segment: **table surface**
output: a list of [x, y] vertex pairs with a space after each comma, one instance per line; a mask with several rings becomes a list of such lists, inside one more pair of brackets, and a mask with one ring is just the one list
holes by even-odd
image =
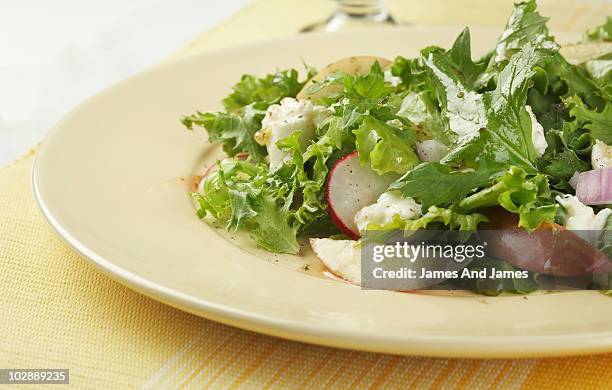
[[63, 115], [80, 101], [108, 85], [155, 64], [185, 44], [197, 34], [213, 27], [253, 0], [218, 1], [214, 0], [183, 0], [169, 1], [147, 0], [89, 0], [81, 2], [72, 0], [55, 0], [51, 2], [31, 0], [7, 0], [2, 2], [0, 17], [0, 86], [0, 167], [16, 158], [38, 142]]
[[[35, 205], [29, 185], [34, 151], [0, 171], [0, 367], [33, 368], [70, 368], [70, 382], [78, 388], [229, 388], [351, 387], [478, 388], [601, 388], [603, 384], [612, 385], [612, 354], [570, 358], [511, 360], [435, 359], [391, 356], [307, 345], [236, 329], [185, 313], [131, 291], [103, 275], [71, 251], [48, 227]], [[237, 43], [292, 34], [301, 26], [320, 20], [331, 11], [333, 4], [330, 0], [309, 0], [307, 8], [303, 0], [258, 0], [222, 24], [198, 37], [173, 57], [179, 57]], [[429, 24], [467, 24], [502, 25], [513, 5], [507, 0], [388, 0], [392, 13], [402, 21]], [[611, 2], [599, 0], [541, 0], [540, 11], [552, 17], [551, 29], [563, 31], [581, 31], [612, 14]]]

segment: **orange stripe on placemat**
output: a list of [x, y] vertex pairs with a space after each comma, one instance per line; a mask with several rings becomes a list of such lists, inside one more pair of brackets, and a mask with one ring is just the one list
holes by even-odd
[[[604, 354], [579, 357], [557, 358], [550, 358], [538, 360], [524, 381], [521, 387], [523, 389], [557, 388], [561, 386], [568, 388], [591, 389], [597, 389], [612, 388], [612, 354]], [[566, 375], [559, 375], [563, 373]]]
[[[419, 379], [417, 376], [423, 373], [433, 365], [434, 365], [435, 359], [429, 358], [427, 358], [420, 366], [417, 371], [414, 372], [408, 387], [411, 389], [419, 389], [423, 387], [424, 386], [420, 383], [416, 383]], [[407, 384], [403, 384], [405, 388]], [[415, 364], [412, 362], [410, 362], [410, 364]]]
[[199, 338], [193, 344], [179, 359], [179, 366], [173, 369], [173, 367], [168, 367], [165, 374], [161, 376], [160, 381], [156, 384], [164, 388], [165, 383], [181, 383], [185, 377], [189, 377], [193, 372], [193, 370], [183, 374], [182, 370], [198, 364], [201, 352], [213, 348], [212, 352], [215, 353], [219, 350], [219, 344], [227, 343], [239, 330], [233, 329], [226, 329], [224, 334], [217, 340], [216, 339], [219, 329], [216, 325], [212, 329], [209, 329]]
[[155, 384], [159, 385], [158, 381], [160, 381], [167, 372], [172, 368], [174, 364], [179, 362], [181, 358], [189, 352], [197, 343], [203, 336], [199, 334], [194, 336], [189, 340], [170, 358], [164, 362], [164, 363], [154, 375], [150, 377], [148, 381], [143, 385], [143, 389], [147, 389], [152, 388]]
[[[327, 362], [325, 358], [329, 355], [336, 355], [338, 354], [340, 350], [338, 349], [334, 349], [330, 351], [332, 352], [328, 352], [323, 356], [321, 358], [321, 362], [313, 368], [313, 370], [307, 375], [306, 375], [304, 380], [299, 386], [299, 388], [304, 388], [306, 383], [311, 380], [311, 378], [315, 377], [323, 368]], [[346, 351], [341, 351], [344, 352]]]
[[231, 389], [238, 389], [249, 377], [251, 375], [262, 365], [273, 352], [279, 348], [280, 344], [278, 341], [276, 344], [273, 344], [266, 347], [240, 375], [229, 387]]
[[530, 359], [531, 360], [520, 360], [515, 363], [512, 368], [503, 379], [501, 383], [502, 387], [509, 387], [516, 388], [520, 386], [523, 382], [531, 368], [533, 367], [534, 361]]
[[[215, 382], [225, 371], [229, 367], [237, 361], [243, 354], [248, 348], [252, 347], [252, 345], [245, 341], [244, 345], [243, 345], [233, 354], [231, 356], [217, 371], [215, 374], [211, 376], [208, 380], [201, 388], [209, 388], [211, 384]], [[255, 338], [253, 336], [249, 338]]]
[[434, 388], [437, 389], [441, 388], [444, 383], [444, 382], [449, 376], [452, 371], [453, 371], [457, 364], [457, 361], [453, 360], [450, 360], [444, 369], [438, 373], [434, 379], [433, 383], [431, 384], [430, 388]]
[[356, 376], [352, 383], [348, 386], [348, 389], [352, 390], [357, 389], [359, 389], [358, 385], [362, 383], [371, 371], [375, 369], [379, 363], [383, 360], [384, 356], [385, 355], [380, 355], [373, 364], [371, 364], [369, 368], [364, 372], [360, 375]]
[[266, 389], [269, 388], [275, 383], [279, 380], [280, 380], [283, 375], [293, 364], [297, 362], [297, 359], [286, 359], [286, 361], [279, 367], [271, 378], [262, 385], [262, 388]]
[[516, 362], [512, 361], [506, 360], [502, 366], [502, 367], [498, 372], [490, 386], [490, 388], [497, 388], [500, 383], [506, 374], [514, 364]]
[[187, 384], [195, 379], [199, 374], [203, 370], [210, 364], [215, 357], [217, 357], [217, 353], [221, 350], [233, 339], [232, 334], [231, 334], [223, 340], [204, 360], [182, 383], [178, 385], [178, 388], [185, 388]]
[[334, 388], [334, 384], [344, 372], [345, 369], [352, 363], [351, 358], [356, 352], [354, 351], [350, 351], [347, 355], [347, 356], [343, 364], [342, 363], [336, 372], [328, 381], [323, 387], [326, 389], [330, 389]]
[[459, 389], [464, 389], [466, 388], [466, 384], [471, 380], [480, 367], [481, 363], [480, 361], [472, 361], [472, 363], [462, 376], [457, 384], [456, 388]]
[[390, 373], [396, 368], [400, 361], [400, 357], [393, 356], [385, 366], [380, 372], [374, 380], [370, 386], [370, 389], [376, 389], [381, 387], [388, 378]]

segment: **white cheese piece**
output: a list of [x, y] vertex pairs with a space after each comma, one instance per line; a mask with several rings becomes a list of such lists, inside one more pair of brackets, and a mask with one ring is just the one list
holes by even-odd
[[530, 117], [531, 121], [532, 131], [531, 138], [538, 157], [542, 156], [548, 146], [546, 139], [545, 140], [544, 130], [542, 126], [538, 121], [530, 106], [526, 104], [526, 109]]
[[612, 147], [603, 142], [597, 139], [592, 147], [591, 154], [591, 162], [593, 169], [600, 169], [605, 168], [612, 167]]
[[439, 161], [448, 154], [449, 150], [447, 146], [440, 142], [436, 140], [424, 140], [416, 143], [416, 150], [420, 160], [425, 162], [432, 161], [438, 162]]
[[390, 86], [396, 87], [401, 84], [401, 78], [393, 75], [392, 76], [391, 69], [388, 69], [384, 71], [384, 81], [390, 84], [392, 85]]
[[282, 166], [284, 160], [288, 157], [288, 153], [279, 149], [276, 143], [292, 134], [295, 131], [302, 131], [300, 138], [300, 142], [302, 146], [306, 145], [308, 141], [314, 138], [316, 127], [331, 113], [326, 107], [315, 105], [309, 100], [297, 100], [289, 97], [281, 100], [280, 104], [270, 105], [262, 122], [262, 129], [263, 135], [257, 140], [262, 142], [267, 148], [271, 172]]
[[446, 90], [447, 96], [447, 101], [446, 114], [449, 120], [451, 130], [459, 136], [459, 143], [463, 144], [478, 135], [481, 129], [486, 128], [488, 124], [484, 103], [482, 95], [466, 89], [443, 72], [433, 63], [433, 57], [431, 53], [426, 63], [432, 70]]
[[422, 124], [432, 118], [427, 109], [422, 99], [418, 94], [414, 93], [410, 93], [403, 98], [399, 111], [398, 110], [397, 115], [408, 119], [413, 123], [418, 124]]
[[580, 231], [599, 230], [603, 229], [608, 219], [612, 213], [612, 209], [603, 209], [596, 214], [595, 214], [593, 209], [579, 201], [577, 197], [570, 195], [565, 195], [564, 197], [558, 196], [556, 198], [557, 202], [564, 208], [566, 215], [565, 227], [570, 230]]
[[421, 216], [421, 205], [411, 198], [402, 198], [400, 191], [391, 191], [382, 194], [375, 203], [360, 210], [354, 217], [354, 221], [360, 232], [365, 231], [370, 224], [383, 225], [393, 222], [395, 215], [399, 216], [403, 220], [415, 219]]
[[585, 66], [588, 73], [594, 78], [600, 78], [605, 77], [607, 73], [612, 72], [612, 60], [592, 60], [586, 62]]

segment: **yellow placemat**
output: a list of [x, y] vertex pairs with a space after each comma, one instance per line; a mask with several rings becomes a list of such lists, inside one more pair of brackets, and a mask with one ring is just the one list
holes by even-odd
[[[302, 344], [265, 336], [225, 326], [185, 313], [144, 297], [105, 277], [67, 248], [46, 224], [35, 205], [30, 186], [31, 167], [34, 155], [34, 151], [0, 171], [0, 368], [70, 368], [70, 383], [78, 388], [100, 388], [245, 387], [250, 388], [325, 387], [430, 387], [434, 388], [513, 387], [537, 388], [550, 387], [590, 388], [612, 386], [612, 354], [573, 358], [514, 360], [455, 360], [403, 357], [340, 350]], [[327, 0], [300, 1], [296, 0], [260, 0], [246, 8], [219, 27], [201, 36], [178, 55], [188, 55], [199, 51], [250, 40], [292, 34], [300, 26], [322, 19], [333, 6]], [[393, 13], [401, 20], [412, 20], [424, 23], [452, 23], [502, 24], [512, 4], [504, 0], [472, 0], [456, 1], [434, 0], [389, 1]], [[612, 11], [604, 1], [549, 1], [542, 2], [542, 13], [553, 16], [552, 27], [559, 30], [581, 30], [601, 20]]]

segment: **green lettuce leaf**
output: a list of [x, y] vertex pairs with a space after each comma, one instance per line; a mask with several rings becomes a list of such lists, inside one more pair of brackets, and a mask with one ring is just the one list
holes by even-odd
[[541, 173], [529, 178], [526, 171], [517, 167], [512, 167], [504, 175], [496, 179], [494, 185], [469, 196], [458, 202], [453, 209], [461, 213], [469, 213], [482, 208], [494, 206], [500, 206], [512, 213], [519, 214], [519, 226], [531, 231], [537, 228], [544, 222], [553, 220], [557, 211], [558, 206], [551, 201], [552, 197], [546, 176]]
[[392, 75], [401, 78], [403, 87], [410, 91], [418, 91], [422, 90], [423, 85], [426, 84], [428, 79], [427, 70], [420, 58], [409, 59], [398, 55], [390, 67]]
[[610, 258], [612, 258], [612, 216], [608, 218], [608, 219], [603, 229], [603, 233], [599, 239], [598, 248]]
[[414, 231], [428, 227], [430, 224], [439, 223], [453, 230], [457, 229], [467, 231], [476, 231], [479, 223], [488, 221], [484, 215], [477, 213], [464, 214], [450, 209], [431, 206], [424, 215], [417, 219], [404, 221], [403, 229], [406, 231]]
[[[535, 165], [536, 153], [531, 136], [531, 120], [525, 107], [530, 79], [535, 73], [533, 67], [547, 52], [526, 44], [521, 51], [514, 55], [499, 76], [496, 89], [481, 95], [471, 91], [463, 90], [458, 82], [438, 67], [436, 72], [439, 78], [447, 80], [446, 90], [447, 100], [453, 104], [447, 106], [451, 129], [459, 134], [466, 133], [459, 140], [455, 147], [442, 161], [444, 163], [467, 166], [487, 172], [492, 176], [507, 169], [509, 165], [518, 166], [531, 173], [537, 172]], [[453, 124], [453, 116], [457, 125]]]
[[601, 112], [589, 109], [578, 96], [574, 96], [565, 100], [565, 104], [569, 107], [569, 113], [571, 117], [575, 118], [574, 127], [584, 128], [588, 130], [593, 137], [602, 141], [608, 144], [612, 144], [612, 103], [608, 102]]
[[417, 131], [417, 137], [420, 139], [435, 139], [449, 147], [456, 139], [455, 135], [449, 131], [447, 122], [440, 112], [437, 101], [433, 93], [426, 91], [422, 91], [418, 93], [410, 93], [403, 98], [399, 109], [396, 114], [399, 117], [404, 118], [411, 122], [411, 127]]
[[524, 46], [528, 44], [536, 48], [545, 48], [556, 50], [558, 47], [550, 35], [546, 25], [548, 18], [541, 16], [537, 11], [537, 5], [535, 0], [531, 0], [515, 3], [513, 11], [502, 34], [499, 38], [495, 48], [490, 57], [490, 61], [486, 70], [482, 73], [478, 82], [480, 87], [486, 86], [490, 81], [495, 79], [496, 75], [504, 68], [513, 55], [521, 51]]
[[475, 63], [471, 57], [471, 47], [470, 30], [466, 27], [455, 40], [451, 48], [447, 51], [436, 48], [428, 48], [422, 51], [423, 58], [426, 58], [433, 54], [436, 58], [437, 66], [443, 68], [447, 74], [452, 72], [452, 78], [459, 81], [461, 85], [468, 89], [473, 90], [480, 75], [486, 68], [486, 64], [479, 62]]
[[476, 231], [479, 223], [488, 221], [484, 215], [478, 213], [464, 214], [459, 213], [450, 209], [431, 206], [426, 213], [416, 219], [409, 220], [401, 219], [398, 214], [394, 218], [392, 222], [383, 225], [371, 224], [367, 226], [368, 231], [382, 231], [403, 230], [406, 232], [412, 232], [429, 227], [434, 224], [446, 227], [453, 230]]
[[202, 127], [208, 132], [209, 141], [213, 143], [218, 142], [223, 143], [223, 149], [228, 156], [232, 157], [239, 153], [244, 152], [248, 153], [251, 159], [256, 162], [262, 161], [266, 154], [266, 149], [255, 141], [254, 135], [261, 127], [261, 121], [266, 112], [248, 106], [242, 115], [221, 112], [217, 113], [208, 113], [196, 112], [195, 114], [183, 117], [182, 122], [189, 130], [193, 130], [194, 126]]
[[[538, 290], [539, 286], [538, 278], [538, 274], [529, 272], [529, 278], [509, 278], [505, 279], [488, 277], [479, 279], [467, 278], [458, 281], [460, 285], [481, 294], [492, 296], [497, 296], [505, 292], [520, 294], [528, 294]], [[486, 270], [487, 275], [491, 275], [493, 269], [500, 271], [518, 271], [520, 270], [505, 261], [490, 257], [485, 257], [481, 258], [476, 258], [466, 267], [472, 271], [477, 271]]]
[[591, 169], [590, 164], [580, 159], [574, 151], [570, 149], [566, 149], [561, 152], [554, 155], [540, 163], [541, 171], [552, 177], [567, 181], [573, 176], [575, 172], [583, 172]]
[[228, 159], [217, 163], [218, 170], [208, 176], [200, 193], [192, 193], [192, 197], [199, 205], [198, 214], [203, 219], [208, 213], [218, 221], [226, 224], [226, 228], [231, 231], [239, 229], [245, 229], [251, 232], [253, 238], [259, 246], [272, 252], [295, 253], [299, 252], [299, 245], [296, 239], [298, 225], [292, 221], [292, 213], [290, 209], [293, 197], [293, 193], [287, 185], [274, 178], [269, 176], [265, 165], [261, 164], [256, 165], [250, 162]]
[[[311, 144], [306, 153], [301, 152], [301, 145], [299, 139], [302, 131], [295, 131], [291, 135], [284, 139], [277, 142], [277, 146], [282, 150], [287, 150], [290, 154], [291, 158], [285, 161], [282, 167], [274, 174], [281, 177], [284, 182], [291, 183], [291, 187], [295, 193], [299, 193], [300, 195], [298, 203], [294, 205], [295, 210], [292, 215], [300, 225], [300, 229], [321, 218], [326, 215], [326, 206], [324, 202], [324, 188], [325, 180], [328, 170], [325, 161], [331, 150], [326, 150], [315, 144]], [[309, 157], [313, 157], [313, 163], [310, 171], [311, 175], [308, 174], [305, 162]]]
[[580, 67], [571, 64], [558, 53], [554, 53], [553, 55], [545, 59], [543, 63], [543, 67], [549, 80], [548, 82], [550, 93], [558, 99], [566, 99], [571, 97], [577, 95], [592, 109], [602, 110], [605, 106], [607, 101], [612, 100], [612, 96], [609, 91], [604, 88], [591, 78], [586, 70]]
[[253, 75], [243, 75], [240, 81], [234, 85], [232, 93], [221, 101], [228, 112], [236, 112], [254, 103], [258, 103], [258, 108], [265, 110], [269, 105], [278, 103], [283, 97], [295, 97], [306, 83], [299, 81], [298, 72], [294, 69], [289, 69], [264, 76], [263, 78], [259, 78]]
[[411, 134], [406, 131], [402, 131], [398, 128], [382, 122], [370, 115], [364, 117], [360, 126], [353, 132], [356, 136], [356, 147], [359, 155], [360, 163], [364, 165], [369, 162], [372, 169], [380, 175], [391, 172], [402, 174], [411, 169], [420, 162], [413, 148], [417, 136], [413, 133]]
[[408, 172], [390, 186], [390, 189], [401, 191], [405, 197], [411, 197], [418, 201], [422, 206], [424, 212], [432, 206], [439, 206], [443, 207], [464, 198], [467, 194], [478, 188], [490, 183], [489, 174], [478, 171], [458, 171], [452, 170], [449, 166], [435, 162], [427, 162], [420, 165]]
[[612, 16], [607, 16], [606, 21], [602, 25], [594, 27], [586, 32], [583, 40], [587, 42], [606, 41], [612, 41]]

